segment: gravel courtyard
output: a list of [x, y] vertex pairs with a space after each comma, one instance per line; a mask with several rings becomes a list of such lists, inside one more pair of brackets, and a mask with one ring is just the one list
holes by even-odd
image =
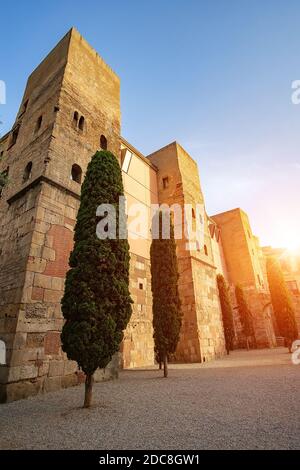
[[94, 406], [88, 410], [82, 408], [84, 388], [80, 386], [0, 406], [0, 449], [191, 449], [300, 449], [300, 366], [292, 365], [290, 356], [285, 349], [278, 348], [274, 350], [238, 351], [221, 360], [204, 364], [174, 365], [170, 367], [169, 379], [163, 379], [159, 370], [124, 370], [117, 381], [96, 384], [94, 388]]

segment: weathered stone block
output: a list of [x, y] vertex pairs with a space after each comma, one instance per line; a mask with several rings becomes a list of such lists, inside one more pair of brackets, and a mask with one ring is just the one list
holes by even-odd
[[62, 377], [61, 380], [61, 384], [63, 388], [65, 388], [78, 385], [78, 378], [76, 374], [75, 373], [73, 374], [67, 375]]
[[44, 275], [45, 274], [36, 273], [34, 276], [34, 286], [46, 289], [51, 289], [52, 281], [51, 277]]
[[[39, 303], [30, 304], [26, 304], [25, 309], [25, 320], [32, 319], [43, 319], [47, 318], [47, 306], [43, 303], [37, 302]], [[43, 288], [42, 291], [44, 292]]]
[[9, 368], [8, 382], [17, 382], [22, 380], [36, 378], [38, 374], [38, 370], [34, 363], [29, 365], [24, 365], [12, 367]]
[[56, 355], [59, 353], [61, 345], [60, 336], [60, 332], [50, 331], [45, 335], [44, 346], [45, 354], [48, 355]]
[[47, 302], [51, 302], [56, 303], [60, 302], [62, 296], [62, 292], [61, 291], [51, 290], [45, 289], [44, 294], [44, 301]]
[[24, 347], [25, 347], [27, 338], [27, 333], [25, 333], [17, 332], [14, 337], [14, 341], [13, 345], [14, 349], [20, 349]]
[[30, 381], [25, 381], [14, 383], [10, 383], [5, 386], [2, 391], [2, 397], [1, 397], [3, 401], [10, 402], [26, 398], [29, 396], [34, 396], [41, 392], [42, 388], [42, 380], [39, 379], [32, 382]]
[[49, 392], [56, 391], [60, 389], [62, 385], [62, 377], [46, 377], [44, 380], [43, 390], [46, 392]]
[[66, 375], [72, 374], [76, 372], [78, 370], [78, 366], [76, 362], [76, 361], [67, 360], [65, 361], [64, 362], [64, 370], [63, 374]]
[[62, 360], [59, 361], [53, 360], [50, 362], [49, 369], [49, 377], [62, 376], [64, 373], [64, 361]]
[[38, 287], [34, 287], [32, 288], [31, 299], [33, 300], [42, 301], [44, 296], [44, 289]]

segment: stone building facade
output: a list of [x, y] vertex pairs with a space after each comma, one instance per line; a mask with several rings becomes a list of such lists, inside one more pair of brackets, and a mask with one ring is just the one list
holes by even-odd
[[268, 246], [262, 248], [265, 260], [268, 257], [273, 257], [277, 258], [280, 263], [284, 276], [285, 281], [289, 290], [293, 304], [295, 312], [295, 316], [297, 324], [299, 335], [300, 333], [300, 254], [294, 253], [282, 248], [273, 248]]
[[[274, 330], [274, 320], [267, 279], [263, 265], [263, 258], [261, 249], [258, 238], [253, 235], [247, 214], [238, 208], [211, 217], [216, 223], [221, 231], [222, 246], [226, 262], [227, 270], [227, 278], [232, 291], [233, 304], [235, 303], [234, 292], [235, 285], [240, 285], [244, 290], [253, 318], [254, 334], [254, 341], [257, 347], [262, 348], [276, 346], [276, 340]], [[236, 331], [236, 343], [237, 347], [245, 347], [246, 340], [243, 336], [241, 325], [237, 309], [234, 309], [234, 316]]]
[[[0, 210], [0, 401], [10, 401], [45, 391], [50, 391], [76, 384], [84, 379], [75, 362], [68, 361], [61, 348], [60, 337], [63, 321], [60, 305], [70, 252], [73, 246], [73, 233], [80, 197], [80, 185], [91, 157], [99, 148], [111, 150], [119, 159], [122, 170], [128, 213], [131, 260], [130, 273], [130, 290], [134, 303], [132, 317], [126, 330], [120, 354], [122, 367], [140, 367], [154, 364], [150, 262], [151, 222], [146, 224], [142, 233], [137, 233], [131, 223], [132, 209], [138, 201], [150, 215], [151, 204], [189, 204], [195, 209], [197, 204], [204, 205], [197, 164], [176, 141], [146, 158], [121, 136], [120, 81], [118, 77], [73, 27], [29, 77], [21, 105], [13, 129], [0, 140], [0, 171], [8, 174], [8, 183], [1, 191]], [[215, 274], [222, 273], [232, 285], [239, 282], [246, 288], [257, 319], [257, 344], [264, 347], [274, 345], [271, 321], [266, 319], [267, 286], [259, 266], [259, 247], [254, 237], [245, 238], [250, 226], [245, 214], [240, 210], [211, 217], [203, 212], [204, 243], [187, 247], [187, 239], [176, 240], [179, 271], [179, 289], [184, 313], [182, 333], [174, 361], [197, 362], [211, 360], [224, 354], [224, 335]], [[117, 356], [105, 371], [97, 371], [98, 380], [117, 375]]]

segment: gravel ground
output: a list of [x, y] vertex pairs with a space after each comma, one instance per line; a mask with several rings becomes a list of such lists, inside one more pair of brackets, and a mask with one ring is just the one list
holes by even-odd
[[117, 381], [96, 384], [94, 388], [94, 406], [88, 410], [81, 408], [84, 389], [80, 386], [0, 406], [0, 449], [147, 449], [300, 449], [300, 366], [291, 365], [291, 359], [284, 349], [253, 351], [238, 351], [223, 359], [210, 363], [171, 366], [169, 378], [164, 380], [158, 370], [124, 370]]

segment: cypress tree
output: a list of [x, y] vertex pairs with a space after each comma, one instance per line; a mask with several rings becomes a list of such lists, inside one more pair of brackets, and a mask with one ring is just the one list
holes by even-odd
[[233, 310], [229, 292], [229, 288], [222, 274], [218, 274], [217, 277], [217, 282], [221, 307], [223, 322], [225, 340], [225, 344], [228, 355], [231, 349], [233, 351], [233, 343], [235, 335], [233, 319]]
[[249, 349], [249, 337], [253, 337], [254, 335], [253, 319], [246, 299], [242, 287], [238, 284], [235, 289], [235, 292], [240, 319], [242, 325], [243, 333], [246, 337], [247, 349]]
[[[126, 327], [131, 315], [131, 300], [129, 292], [129, 245], [127, 239], [118, 239], [119, 215], [124, 217], [123, 208], [119, 204], [119, 197], [124, 195], [121, 171], [117, 158], [108, 151], [100, 151], [95, 154], [88, 165], [87, 172], [81, 190], [81, 196], [74, 236], [74, 248], [70, 256], [70, 269], [66, 275], [65, 291], [62, 300], [62, 311], [66, 321], [63, 328], [61, 337], [63, 350], [67, 353], [68, 358], [76, 361], [86, 375], [84, 407], [89, 407], [92, 399], [93, 375], [97, 368], [105, 368], [118, 350], [123, 337], [123, 331]], [[99, 239], [96, 234], [96, 229], [98, 222], [106, 218], [96, 216], [97, 207], [103, 203], [112, 205], [116, 211], [116, 239]]]
[[166, 239], [162, 239], [162, 213], [160, 212], [154, 216], [159, 218], [159, 237], [152, 240], [150, 252], [151, 260], [152, 291], [153, 297], [153, 319], [154, 337], [156, 356], [163, 363], [164, 369], [164, 377], [168, 377], [168, 355], [175, 352], [179, 340], [182, 321], [182, 317], [181, 304], [178, 289], [178, 281], [179, 277], [173, 226], [171, 222], [170, 233], [170, 238]]
[[266, 262], [268, 280], [271, 296], [272, 304], [280, 335], [285, 338], [286, 344], [290, 352], [291, 350], [292, 342], [298, 338], [298, 331], [295, 316], [295, 312], [292, 304], [292, 300], [286, 284], [280, 264], [278, 260], [270, 257], [271, 258], [267, 258], [267, 264]]

